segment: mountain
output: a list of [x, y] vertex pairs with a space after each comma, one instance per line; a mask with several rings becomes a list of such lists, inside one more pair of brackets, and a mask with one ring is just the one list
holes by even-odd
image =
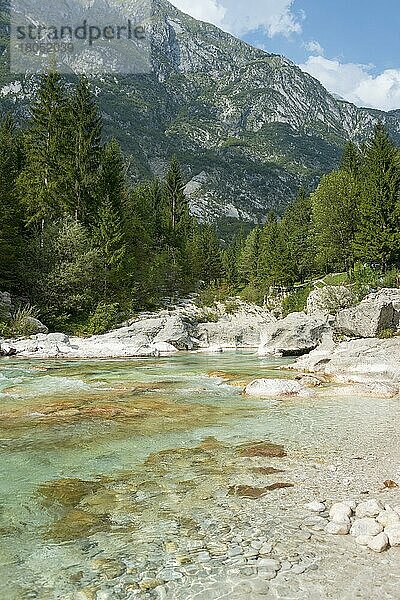
[[[198, 21], [184, 14], [165, 0], [154, 0], [151, 19], [152, 35], [152, 73], [147, 75], [101, 76], [92, 81], [105, 118], [107, 134], [117, 137], [130, 158], [130, 171], [134, 179], [162, 173], [172, 155], [176, 154], [183, 166], [189, 182], [187, 188], [194, 213], [208, 219], [220, 220], [230, 227], [239, 219], [254, 221], [262, 219], [271, 208], [280, 211], [293, 197], [301, 186], [308, 188], [315, 186], [320, 176], [337, 165], [346, 139], [363, 142], [379, 118], [386, 124], [393, 138], [400, 143], [400, 110], [388, 113], [360, 108], [334, 97], [317, 81], [286, 58], [257, 49], [209, 24]], [[0, 108], [2, 112], [12, 109], [23, 120], [26, 116], [27, 104], [34, 94], [36, 83], [35, 77], [16, 78], [2, 70], [0, 89]], [[129, 9], [130, 0], [124, 0], [124, 10]], [[118, 5], [122, 0], [108, 0], [113, 5]]]

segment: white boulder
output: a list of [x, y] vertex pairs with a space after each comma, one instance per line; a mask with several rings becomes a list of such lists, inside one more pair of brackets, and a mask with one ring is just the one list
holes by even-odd
[[364, 536], [370, 536], [374, 537], [383, 531], [384, 527], [373, 518], [366, 517], [364, 518], [356, 519], [353, 524], [350, 530], [351, 535], [355, 537]]
[[286, 318], [270, 324], [261, 333], [259, 351], [259, 355], [264, 356], [272, 355], [279, 356], [299, 356], [307, 353], [315, 349], [320, 343], [324, 334], [329, 330], [329, 326], [326, 320], [306, 315], [304, 312], [298, 313], [290, 313]]
[[350, 289], [344, 286], [325, 286], [314, 290], [313, 290], [308, 297], [307, 302], [307, 314], [314, 316], [335, 315], [339, 310], [348, 308], [354, 304], [354, 296]]
[[400, 515], [396, 512], [393, 510], [389, 510], [385, 509], [384, 511], [380, 512], [378, 516], [377, 515], [376, 520], [386, 528], [392, 526], [400, 525]]
[[388, 537], [390, 545], [393, 547], [399, 547], [400, 545], [400, 525], [393, 525], [386, 528], [385, 527], [385, 532]]
[[397, 332], [400, 319], [400, 290], [396, 289], [383, 289], [378, 292], [367, 296], [362, 302], [355, 306], [339, 312], [336, 318], [334, 326], [335, 331], [341, 334], [356, 338], [372, 338], [377, 337], [382, 330], [390, 329]]
[[356, 507], [355, 514], [358, 519], [361, 519], [365, 517], [375, 517], [379, 515], [384, 508], [381, 503], [374, 499], [371, 499], [361, 503]]
[[369, 548], [375, 552], [380, 553], [384, 551], [388, 548], [389, 544], [389, 539], [387, 535], [383, 532], [375, 536], [370, 540], [368, 544], [368, 548]]

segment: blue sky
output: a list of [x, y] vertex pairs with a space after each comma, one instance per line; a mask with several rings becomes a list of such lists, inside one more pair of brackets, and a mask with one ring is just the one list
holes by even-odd
[[248, 0], [244, 2], [234, 0], [172, 0], [173, 4], [195, 17], [215, 24], [241, 38], [270, 52], [283, 54], [319, 80], [332, 92], [358, 105], [389, 110], [400, 108], [400, 0], [330, 0]]

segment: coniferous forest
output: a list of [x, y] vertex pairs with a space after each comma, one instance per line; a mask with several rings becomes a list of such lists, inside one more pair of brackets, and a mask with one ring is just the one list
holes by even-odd
[[394, 272], [400, 262], [400, 152], [390, 139], [383, 125], [378, 123], [372, 138], [360, 148], [348, 142], [339, 169], [323, 177], [316, 191], [310, 194], [302, 190], [281, 216], [271, 213], [247, 235], [242, 234], [229, 241], [220, 240], [215, 226], [199, 222], [191, 216], [184, 192], [185, 178], [177, 161], [173, 156], [163, 179], [132, 183], [128, 176], [128, 166], [117, 141], [104, 139], [100, 112], [87, 80], [81, 79], [75, 86], [67, 85], [56, 72], [43, 76], [28, 122], [18, 126], [8, 114], [0, 126], [0, 199], [2, 211], [0, 226], [0, 289], [9, 291], [33, 307], [51, 329], [90, 334], [106, 330], [138, 310], [154, 308], [191, 292], [199, 292], [205, 298], [239, 294], [246, 300], [263, 303], [271, 289], [294, 286], [331, 272], [347, 272], [350, 277], [371, 278]]

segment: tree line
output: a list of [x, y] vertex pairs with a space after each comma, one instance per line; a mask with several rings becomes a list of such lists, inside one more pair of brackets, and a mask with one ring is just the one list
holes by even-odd
[[0, 224], [0, 290], [6, 290], [28, 300], [37, 307], [43, 320], [53, 328], [96, 330], [100, 322], [112, 321], [142, 308], [154, 308], [165, 298], [181, 296], [195, 289], [200, 281], [205, 285], [222, 278], [222, 261], [219, 241], [214, 226], [200, 224], [190, 216], [184, 181], [179, 163], [173, 158], [164, 178], [133, 185], [129, 180], [126, 161], [116, 140], [103, 142], [103, 125], [98, 106], [86, 79], [81, 79], [76, 86], [68, 86], [56, 72], [42, 76], [36, 99], [31, 108], [28, 122], [23, 128], [17, 126], [8, 114], [0, 125], [0, 198], [2, 217]]
[[324, 176], [315, 191], [308, 195], [302, 190], [297, 197], [286, 209], [280, 220], [271, 212], [264, 224], [256, 227], [240, 245], [237, 257], [236, 280], [240, 286], [246, 286], [255, 298], [260, 298], [269, 286], [290, 286], [313, 277], [334, 272], [353, 272], [356, 265], [364, 265], [383, 273], [394, 267], [400, 266], [400, 152], [389, 136], [382, 123], [378, 123], [370, 140], [360, 147], [350, 142], [345, 146], [340, 168]]
[[323, 177], [317, 189], [309, 195], [303, 189], [280, 217], [271, 212], [249, 235], [239, 235], [230, 243], [221, 244], [214, 225], [200, 223], [191, 215], [184, 191], [185, 181], [178, 161], [174, 157], [163, 178], [134, 184], [129, 180], [126, 160], [117, 141], [104, 141], [102, 117], [87, 79], [81, 78], [76, 85], [68, 84], [55, 72], [43, 76], [27, 122], [21, 128], [7, 114], [0, 126], [0, 198], [2, 217], [0, 223], [0, 290], [7, 290], [37, 306], [43, 320], [53, 328], [92, 333], [104, 329], [137, 310], [159, 306], [167, 298], [176, 298], [201, 289], [242, 295], [249, 300], [261, 302], [271, 287], [285, 287], [331, 271], [351, 271], [358, 262], [372, 264], [383, 272], [400, 264], [400, 151], [390, 139], [383, 125], [378, 123], [370, 140], [360, 148], [348, 142], [339, 169]]

